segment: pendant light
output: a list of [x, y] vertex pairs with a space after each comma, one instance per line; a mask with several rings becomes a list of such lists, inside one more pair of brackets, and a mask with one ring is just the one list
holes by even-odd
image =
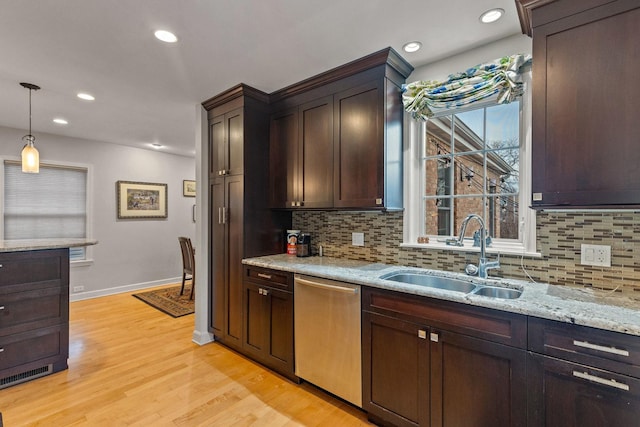
[[29, 89], [29, 134], [24, 136], [22, 139], [25, 143], [21, 154], [22, 158], [22, 172], [29, 173], [39, 173], [39, 153], [34, 144], [35, 138], [31, 132], [31, 94], [32, 90], [38, 90], [41, 88], [34, 84], [21, 82], [20, 85], [25, 88]]

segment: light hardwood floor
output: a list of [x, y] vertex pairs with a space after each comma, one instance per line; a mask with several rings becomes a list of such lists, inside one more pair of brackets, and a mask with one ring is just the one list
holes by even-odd
[[68, 370], [5, 389], [0, 390], [0, 407], [6, 427], [31, 426], [330, 426], [352, 426], [369, 425], [363, 412], [305, 383], [297, 385], [216, 343], [200, 346], [192, 342], [193, 315], [175, 319], [158, 311], [126, 293], [70, 303], [70, 353]]

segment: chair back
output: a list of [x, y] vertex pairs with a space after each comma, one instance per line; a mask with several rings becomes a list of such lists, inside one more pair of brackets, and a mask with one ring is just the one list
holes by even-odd
[[183, 272], [190, 274], [193, 274], [194, 266], [194, 253], [192, 244], [190, 238], [186, 237], [178, 237], [180, 245], [182, 257], [183, 265]]

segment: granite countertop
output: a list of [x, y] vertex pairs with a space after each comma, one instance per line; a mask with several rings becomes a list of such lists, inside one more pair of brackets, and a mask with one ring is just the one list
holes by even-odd
[[0, 240], [0, 252], [12, 252], [38, 250], [89, 246], [97, 244], [98, 240], [77, 238], [75, 239], [32, 239], [10, 240]]
[[[307, 275], [435, 298], [527, 315], [640, 336], [640, 303], [631, 299], [606, 292], [500, 278], [479, 279], [457, 273], [343, 259], [328, 257], [297, 257], [284, 254], [244, 259], [244, 264]], [[380, 279], [381, 276], [397, 272], [420, 272], [442, 277], [450, 277], [470, 281], [477, 284], [515, 288], [522, 290], [522, 295], [516, 299], [500, 299]]]

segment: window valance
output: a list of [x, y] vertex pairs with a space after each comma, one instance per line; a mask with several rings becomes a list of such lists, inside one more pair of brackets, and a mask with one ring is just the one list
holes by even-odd
[[418, 81], [403, 85], [403, 103], [406, 111], [412, 114], [414, 119], [426, 120], [439, 110], [449, 110], [461, 107], [497, 95], [497, 103], [508, 103], [521, 96], [523, 90], [520, 75], [521, 67], [530, 63], [531, 59], [530, 55], [517, 54], [503, 57], [487, 63], [477, 65], [464, 71], [450, 75], [446, 81]]

